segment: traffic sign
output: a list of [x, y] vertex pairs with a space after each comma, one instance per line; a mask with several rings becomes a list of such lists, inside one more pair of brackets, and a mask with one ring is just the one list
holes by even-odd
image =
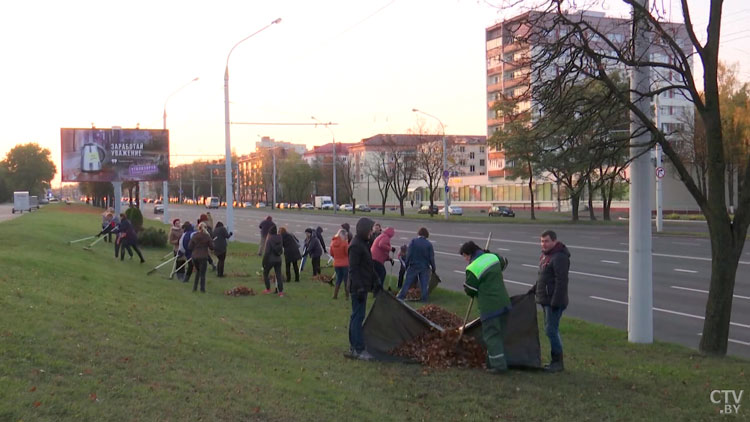
[[445, 186], [445, 192], [448, 193], [449, 193], [450, 188], [449, 186]]
[[443, 173], [443, 178], [445, 179], [449, 179], [450, 175], [450, 172], [448, 170], [444, 170]]
[[657, 167], [655, 170], [656, 177], [660, 179], [664, 177], [666, 173], [664, 167]]

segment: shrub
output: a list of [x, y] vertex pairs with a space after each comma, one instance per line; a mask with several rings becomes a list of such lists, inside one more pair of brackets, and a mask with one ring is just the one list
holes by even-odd
[[157, 229], [152, 227], [148, 227], [138, 233], [138, 241], [139, 245], [143, 246], [158, 247], [165, 247], [167, 243], [167, 233], [162, 229]]
[[135, 227], [136, 232], [140, 232], [143, 228], [143, 216], [139, 208], [133, 207], [129, 207], [125, 212], [126, 217], [130, 220], [131, 224]]

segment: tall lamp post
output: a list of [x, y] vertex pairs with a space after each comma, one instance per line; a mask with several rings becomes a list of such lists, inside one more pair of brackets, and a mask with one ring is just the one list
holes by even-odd
[[338, 209], [337, 196], [337, 176], [336, 165], [337, 161], [336, 150], [335, 136], [333, 131], [330, 127], [331, 123], [324, 123], [319, 120], [313, 116], [310, 118], [317, 122], [318, 122], [329, 130], [332, 136], [332, 147], [333, 153], [332, 157], [333, 163], [333, 210], [335, 215]]
[[449, 195], [448, 180], [449, 174], [447, 164], [447, 153], [446, 140], [445, 129], [443, 124], [441, 120], [437, 117], [433, 115], [417, 109], [413, 107], [412, 112], [419, 113], [437, 120], [441, 127], [443, 136], [442, 135], [442, 139], [443, 177], [445, 187], [444, 198], [444, 216], [446, 220], [449, 218], [449, 214], [448, 195]]
[[238, 45], [268, 28], [273, 25], [282, 22], [280, 17], [262, 28], [239, 41], [231, 48], [227, 56], [224, 79], [225, 113], [225, 162], [226, 202], [226, 210], [227, 228], [229, 232], [233, 231], [234, 220], [233, 207], [233, 193], [231, 155], [230, 124], [229, 107], [229, 93], [228, 82], [229, 78], [228, 67], [230, 57], [233, 51]]
[[[169, 225], [169, 201], [168, 180], [163, 181], [163, 199], [162, 203], [164, 207], [163, 217], [162, 222]], [[167, 104], [170, 98], [192, 83], [198, 81], [200, 77], [196, 77], [179, 88], [172, 93], [168, 96], [164, 103], [163, 112], [163, 128], [166, 132], [167, 128], [167, 114], [166, 110]]]

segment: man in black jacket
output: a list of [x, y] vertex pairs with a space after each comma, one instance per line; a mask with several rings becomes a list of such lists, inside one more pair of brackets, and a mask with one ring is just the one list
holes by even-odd
[[545, 366], [545, 370], [549, 372], [559, 372], [564, 370], [563, 359], [563, 348], [559, 330], [559, 321], [568, 304], [568, 276], [570, 264], [570, 254], [566, 246], [557, 240], [557, 234], [550, 230], [542, 233], [540, 240], [542, 252], [539, 265], [538, 276], [534, 289], [537, 303], [543, 307], [545, 332], [550, 342], [551, 350], [551, 363]]
[[381, 288], [375, 271], [368, 242], [372, 234], [373, 226], [373, 221], [367, 218], [360, 218], [356, 226], [356, 233], [348, 249], [350, 289], [352, 304], [352, 313], [350, 318], [349, 333], [350, 350], [344, 356], [352, 359], [369, 360], [373, 359], [372, 355], [365, 350], [365, 346], [362, 325], [365, 317], [367, 294], [371, 291], [375, 293]]
[[258, 256], [262, 256], [266, 248], [266, 241], [270, 228], [276, 224], [272, 220], [272, 216], [267, 216], [267, 218], [261, 222], [259, 226], [261, 238], [260, 246], [258, 252]]

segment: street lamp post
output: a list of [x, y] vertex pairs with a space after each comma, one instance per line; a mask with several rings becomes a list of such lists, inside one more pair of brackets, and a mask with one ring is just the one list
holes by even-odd
[[[168, 180], [163, 181], [163, 199], [162, 204], [164, 208], [163, 217], [162, 222], [169, 225], [169, 201]], [[167, 128], [167, 121], [166, 123], [167, 116], [166, 107], [168, 102], [170, 98], [192, 83], [198, 81], [200, 77], [196, 77], [179, 88], [172, 93], [167, 98], [164, 103], [163, 112], [163, 128], [166, 132]]]
[[443, 124], [441, 120], [435, 116], [420, 110], [413, 108], [412, 110], [413, 112], [422, 114], [427, 116], [433, 118], [438, 121], [441, 127], [443, 136], [442, 135], [442, 139], [443, 177], [445, 187], [444, 190], [444, 216], [446, 220], [449, 219], [449, 212], [448, 197], [449, 193], [448, 182], [448, 175], [449, 175], [447, 163], [447, 155], [446, 138], [445, 129]]
[[268, 28], [273, 25], [282, 22], [280, 17], [267, 25], [236, 43], [230, 50], [227, 56], [224, 79], [225, 113], [225, 162], [226, 202], [226, 210], [227, 228], [229, 232], [233, 232], [234, 219], [233, 206], [233, 193], [231, 155], [230, 124], [229, 109], [229, 93], [228, 82], [229, 78], [228, 67], [230, 57], [233, 51], [238, 45]]
[[337, 199], [337, 176], [336, 165], [337, 161], [336, 150], [335, 136], [333, 131], [330, 127], [330, 123], [323, 123], [319, 120], [313, 116], [311, 116], [311, 120], [312, 119], [318, 122], [325, 127], [331, 132], [332, 138], [332, 142], [333, 178], [333, 210], [336, 215], [338, 206]]

